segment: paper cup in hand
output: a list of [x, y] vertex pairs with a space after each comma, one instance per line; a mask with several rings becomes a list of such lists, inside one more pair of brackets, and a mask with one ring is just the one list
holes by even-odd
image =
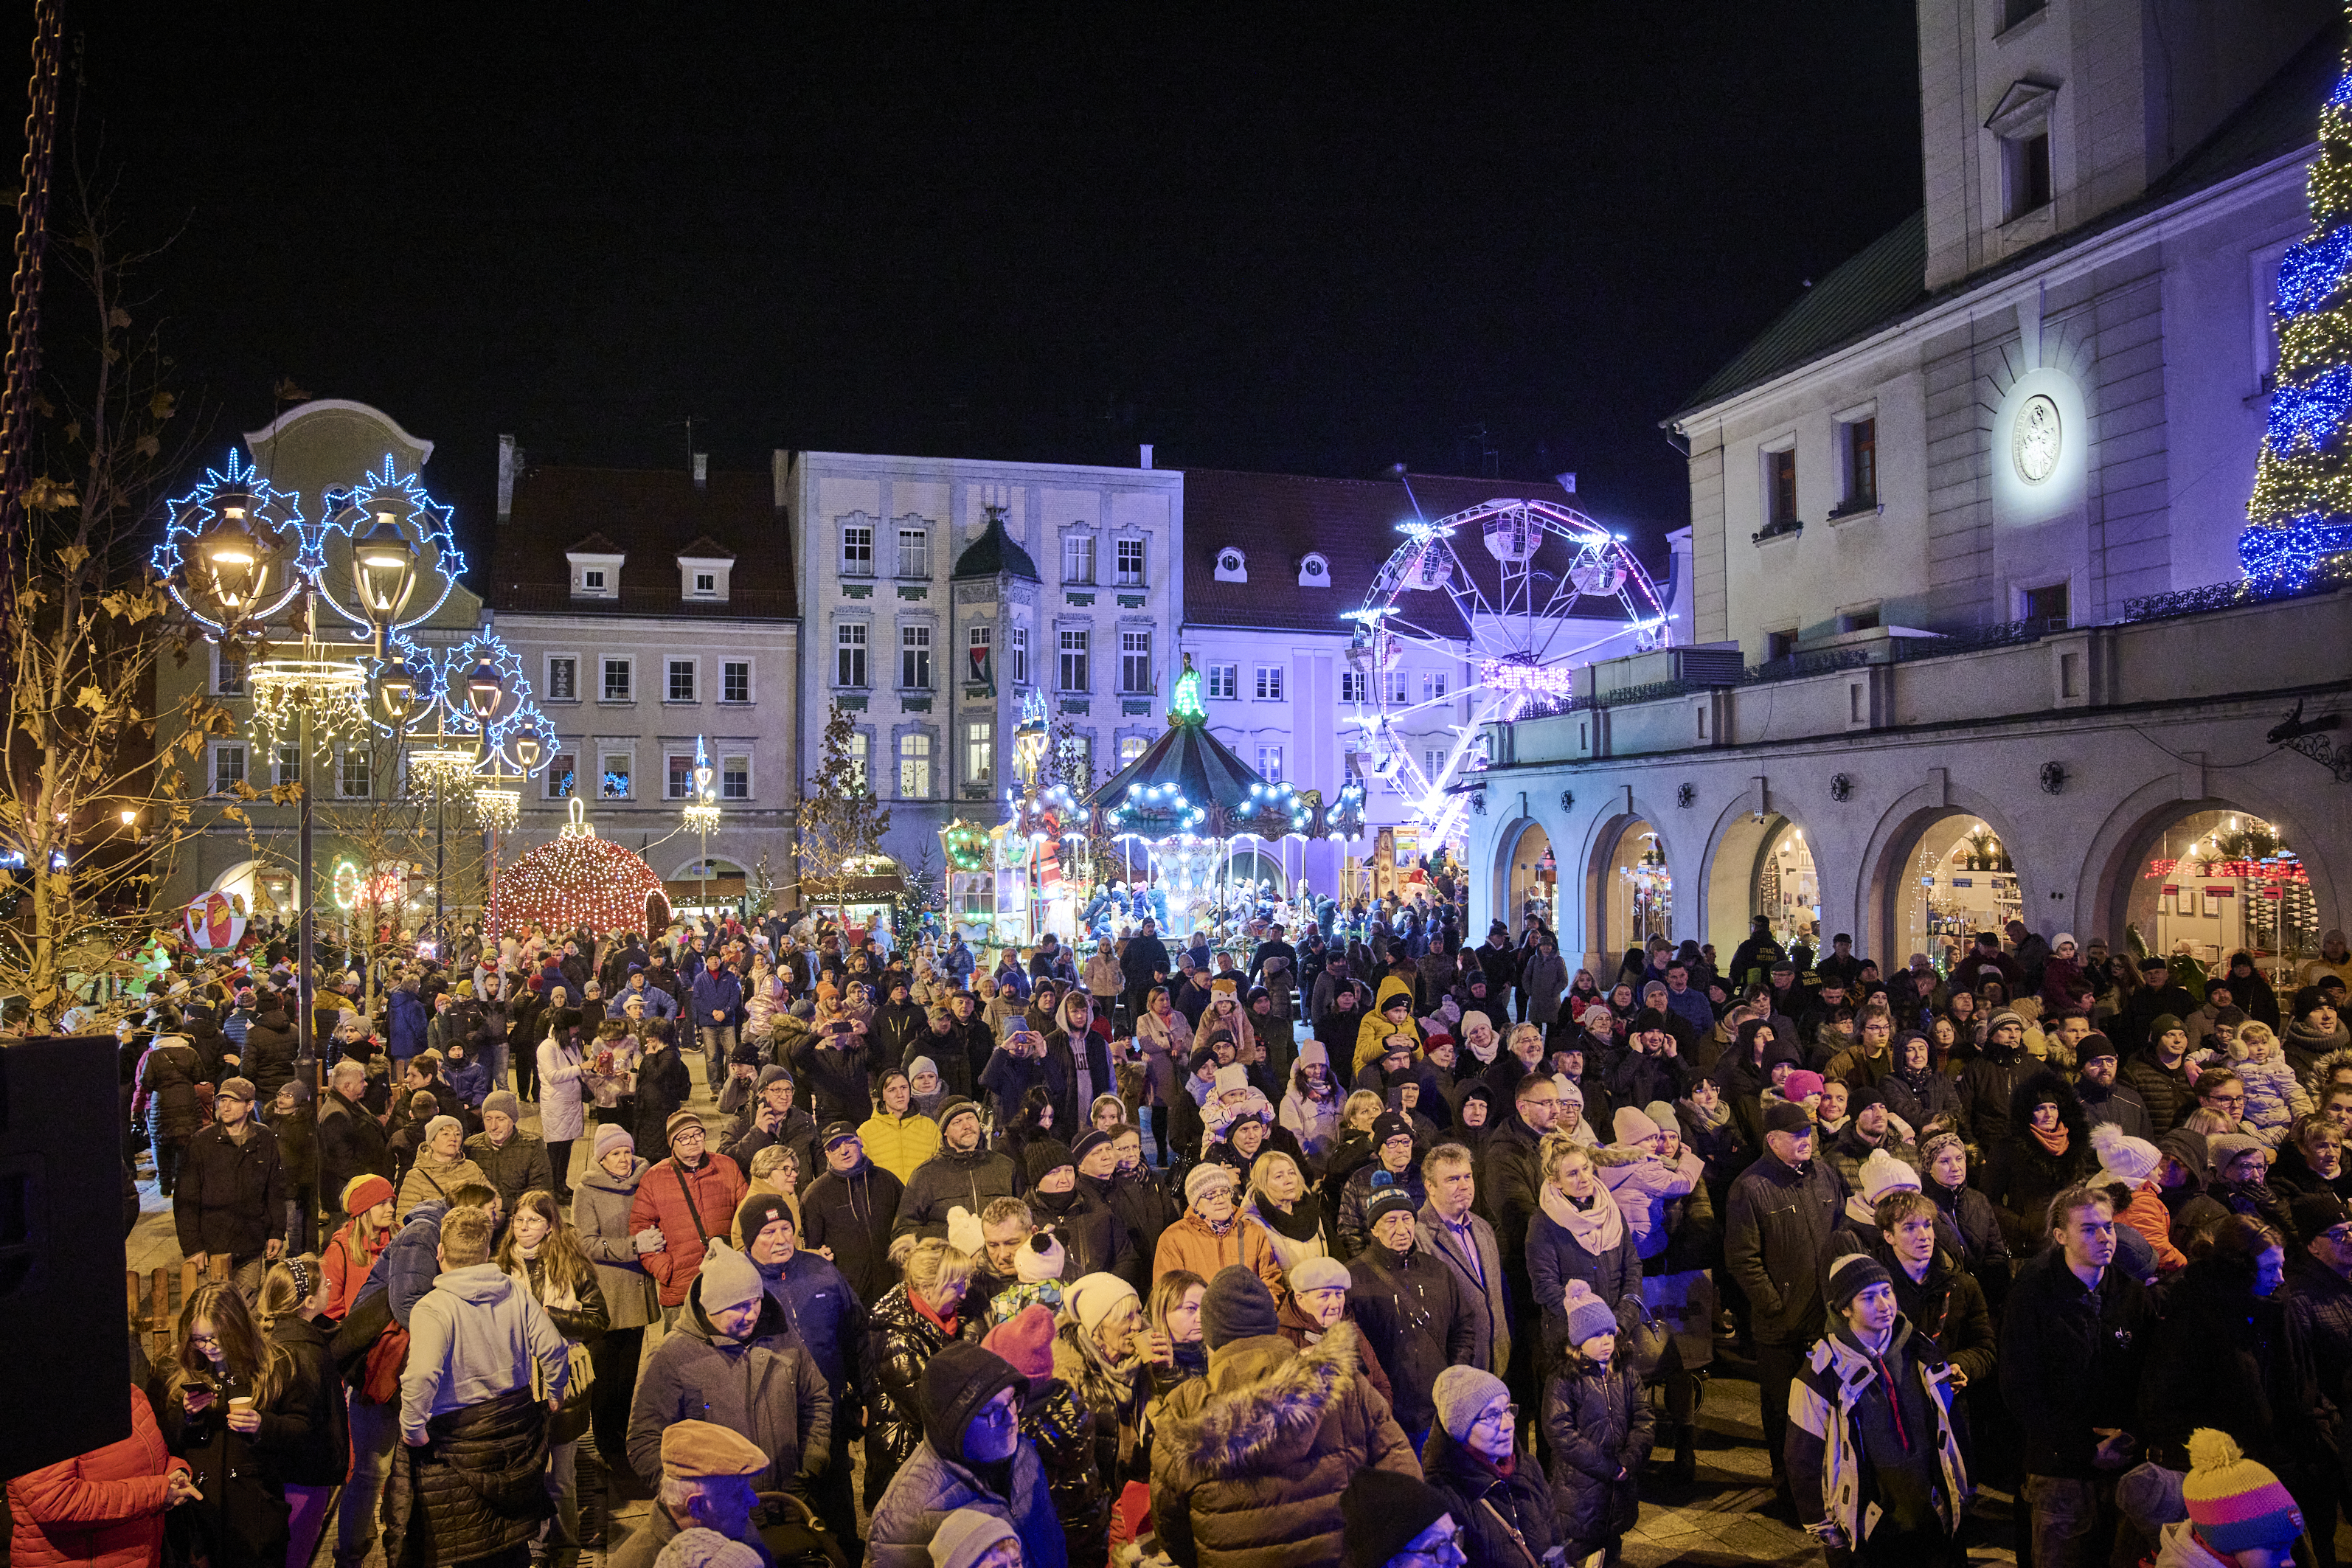
[[252, 1410], [255, 1402], [251, 1396], [235, 1396], [228, 1401], [228, 1407], [233, 1412], [247, 1412]]

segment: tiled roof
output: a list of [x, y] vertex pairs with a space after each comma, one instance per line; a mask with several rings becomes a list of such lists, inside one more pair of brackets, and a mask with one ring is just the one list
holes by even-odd
[[[499, 525], [487, 597], [493, 609], [512, 612], [685, 616], [715, 618], [786, 619], [797, 615], [787, 521], [774, 504], [773, 480], [769, 471], [712, 472], [698, 489], [683, 469], [646, 470], [532, 466], [517, 479], [509, 518]], [[566, 552], [625, 554], [616, 599], [574, 599]], [[680, 593], [678, 555], [733, 558], [727, 602], [687, 601]]]
[[703, 533], [677, 550], [676, 556], [682, 558], [698, 560], [733, 560], [737, 558], [736, 551]]
[[2339, 23], [2324, 28], [2199, 146], [2192, 149], [2138, 198], [1952, 283], [1932, 298], [1924, 288], [1926, 259], [1924, 212], [1916, 213], [1820, 280], [1685, 401], [1675, 418], [1731, 396], [1885, 328], [1958, 293], [2005, 275], [2031, 268], [2087, 239], [2246, 171], [2315, 144], [2317, 118], [2341, 72], [2345, 29]]
[[[1361, 606], [1382, 563], [1403, 542], [1396, 525], [1414, 518], [1416, 498], [1423, 515], [1433, 521], [1497, 498], [1541, 500], [1575, 506], [1559, 485], [1416, 474], [1410, 477], [1412, 494], [1396, 479], [1363, 480], [1190, 468], [1184, 470], [1184, 586], [1186, 624], [1342, 634], [1353, 629], [1340, 616]], [[1474, 539], [1457, 542], [1456, 553], [1492, 603], [1499, 583], [1494, 561]], [[1216, 582], [1215, 557], [1227, 545], [1244, 552], [1248, 583]], [[1310, 588], [1298, 585], [1300, 562], [1308, 552], [1320, 552], [1328, 562], [1330, 587]], [[1569, 565], [1565, 555], [1556, 562], [1540, 555], [1535, 564], [1559, 573]]]

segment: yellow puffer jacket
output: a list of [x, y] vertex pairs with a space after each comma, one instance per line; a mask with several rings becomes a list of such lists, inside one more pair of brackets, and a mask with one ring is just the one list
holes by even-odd
[[941, 1131], [937, 1122], [911, 1108], [904, 1118], [895, 1118], [879, 1110], [858, 1128], [867, 1155], [875, 1163], [905, 1182], [910, 1180], [915, 1170], [941, 1145]]
[[1399, 1032], [1410, 1034], [1415, 1041], [1413, 1059], [1418, 1061], [1423, 1054], [1423, 1044], [1416, 1022], [1410, 1017], [1402, 1031], [1393, 1026], [1383, 1012], [1392, 996], [1402, 994], [1410, 1004], [1413, 998], [1412, 984], [1399, 976], [1391, 975], [1380, 982], [1373, 1010], [1360, 1021], [1354, 1056], [1354, 1071], [1360, 1074], [1367, 1066], [1380, 1060], [1387, 1037]]

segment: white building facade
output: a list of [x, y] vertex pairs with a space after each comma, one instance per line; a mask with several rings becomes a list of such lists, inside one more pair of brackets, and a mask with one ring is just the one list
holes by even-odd
[[[488, 595], [492, 626], [515, 650], [558, 739], [544, 773], [523, 786], [520, 825], [502, 856], [554, 837], [576, 797], [601, 836], [644, 853], [677, 905], [734, 904], [765, 862], [778, 887], [794, 882], [793, 830], [803, 771], [798, 724], [801, 636], [784, 509], [776, 471], [632, 470], [532, 466], [502, 437], [498, 514]], [[683, 810], [697, 795], [696, 766], [709, 766], [719, 821], [707, 836], [686, 830]]]
[[2221, 12], [2105, 0], [1922, 0], [1924, 210], [1824, 279], [1668, 422], [1690, 452], [1695, 642], [1740, 651], [1744, 679], [1654, 682], [1603, 669], [1573, 706], [1498, 735], [1471, 860], [1477, 916], [1513, 909], [1511, 872], [1539, 843], [1562, 867], [1562, 945], [1601, 966], [1653, 933], [1731, 946], [1760, 912], [1786, 936], [1847, 931], [1885, 964], [2012, 917], [2042, 932], [2144, 938], [2214, 957], [2239, 944], [2287, 951], [2340, 920], [2347, 796], [2334, 769], [2265, 739], [2290, 707], [2340, 707], [2348, 689], [2341, 609], [2329, 597], [2242, 605], [2235, 550], [2263, 429], [2274, 351], [2268, 313], [2281, 257], [2307, 227], [2304, 177], [2343, 41], [2327, 5], [2277, 4]]
[[800, 451], [776, 454], [777, 485], [794, 519], [793, 560], [810, 640], [800, 679], [799, 734], [812, 773], [833, 704], [853, 712], [866, 773], [893, 816], [883, 851], [903, 868], [943, 866], [939, 832], [958, 818], [987, 829], [1003, 820], [1005, 790], [1014, 786], [1011, 745], [1024, 698], [1041, 693], [1101, 780], [1160, 731], [1185, 589], [1178, 560], [1184, 522], [1183, 476], [1169, 470]]

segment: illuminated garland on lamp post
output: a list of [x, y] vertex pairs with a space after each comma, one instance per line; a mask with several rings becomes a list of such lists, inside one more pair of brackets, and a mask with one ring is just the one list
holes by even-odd
[[2346, 574], [2352, 566], [2352, 55], [2318, 121], [2320, 153], [2307, 177], [2310, 231], [2283, 259], [2273, 311], [2278, 340], [2278, 363], [2257, 476], [2239, 547], [2242, 566], [2257, 587], [2291, 592]]

